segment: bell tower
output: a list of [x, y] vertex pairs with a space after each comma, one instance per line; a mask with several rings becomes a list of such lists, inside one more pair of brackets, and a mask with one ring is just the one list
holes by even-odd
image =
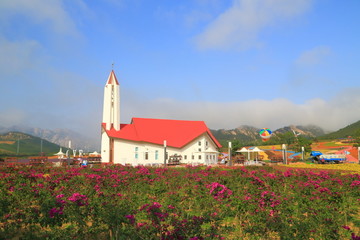
[[116, 131], [120, 131], [120, 89], [119, 84], [115, 75], [114, 71], [112, 70], [109, 76], [104, 89], [103, 115], [102, 123], [101, 144], [101, 152], [102, 162], [114, 163], [114, 139], [108, 136], [107, 131], [112, 129]]
[[115, 75], [114, 71], [112, 70], [109, 76], [106, 84], [104, 90], [103, 116], [103, 120], [102, 122], [106, 125], [104, 129], [109, 130], [113, 127], [116, 131], [120, 130], [120, 89], [119, 84]]

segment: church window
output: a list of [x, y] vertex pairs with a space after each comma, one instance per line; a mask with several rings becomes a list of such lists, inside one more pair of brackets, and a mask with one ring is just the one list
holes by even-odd
[[155, 153], [155, 160], [158, 160], [158, 150], [156, 150]]
[[138, 147], [135, 147], [135, 159], [138, 159]]

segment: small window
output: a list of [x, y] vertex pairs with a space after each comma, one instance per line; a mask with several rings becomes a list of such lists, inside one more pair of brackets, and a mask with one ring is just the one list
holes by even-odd
[[135, 147], [135, 159], [138, 159], [138, 147]]
[[192, 155], [192, 160], [194, 160], [194, 155]]
[[148, 160], [148, 152], [145, 152], [145, 160]]
[[158, 160], [158, 150], [156, 150], [155, 153], [155, 160]]
[[199, 161], [201, 159], [201, 155], [199, 155], [198, 157]]
[[199, 140], [198, 145], [201, 146], [201, 141], [200, 142]]
[[208, 142], [207, 140], [205, 145], [208, 146]]
[[184, 155], [184, 159], [186, 160], [187, 159], [187, 155]]
[[201, 148], [199, 148], [198, 151], [201, 152]]

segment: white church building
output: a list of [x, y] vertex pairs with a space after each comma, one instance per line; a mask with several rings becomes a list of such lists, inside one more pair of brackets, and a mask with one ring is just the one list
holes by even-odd
[[127, 124], [120, 124], [120, 90], [119, 83], [115, 75], [114, 71], [111, 71], [105, 86], [104, 94], [103, 113], [103, 118], [101, 128], [101, 152], [102, 162], [106, 163], [138, 165], [145, 165], [178, 164], [193, 164], [191, 165], [203, 164], [208, 165], [217, 163], [218, 155], [218, 149], [221, 145], [212, 134], [203, 121], [192, 121], [144, 118], [132, 118], [131, 123]]

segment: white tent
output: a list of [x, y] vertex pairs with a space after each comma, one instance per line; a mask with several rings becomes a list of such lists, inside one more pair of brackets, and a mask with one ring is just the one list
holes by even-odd
[[248, 161], [250, 158], [250, 153], [249, 149], [248, 149], [244, 147], [242, 148], [241, 149], [236, 151], [237, 152], [242, 152], [240, 153], [247, 152], [248, 154]]
[[254, 147], [251, 151], [255, 153], [257, 153], [256, 157], [257, 155], [256, 160], [258, 158], [258, 154], [259, 152], [263, 152], [264, 151], [258, 148], [259, 147]]
[[96, 156], [100, 155], [96, 150], [95, 152], [88, 154], [91, 156]]
[[62, 148], [59, 149], [61, 150], [57, 153], [53, 155], [57, 155], [58, 157], [58, 159], [63, 159], [65, 154], [62, 152]]

